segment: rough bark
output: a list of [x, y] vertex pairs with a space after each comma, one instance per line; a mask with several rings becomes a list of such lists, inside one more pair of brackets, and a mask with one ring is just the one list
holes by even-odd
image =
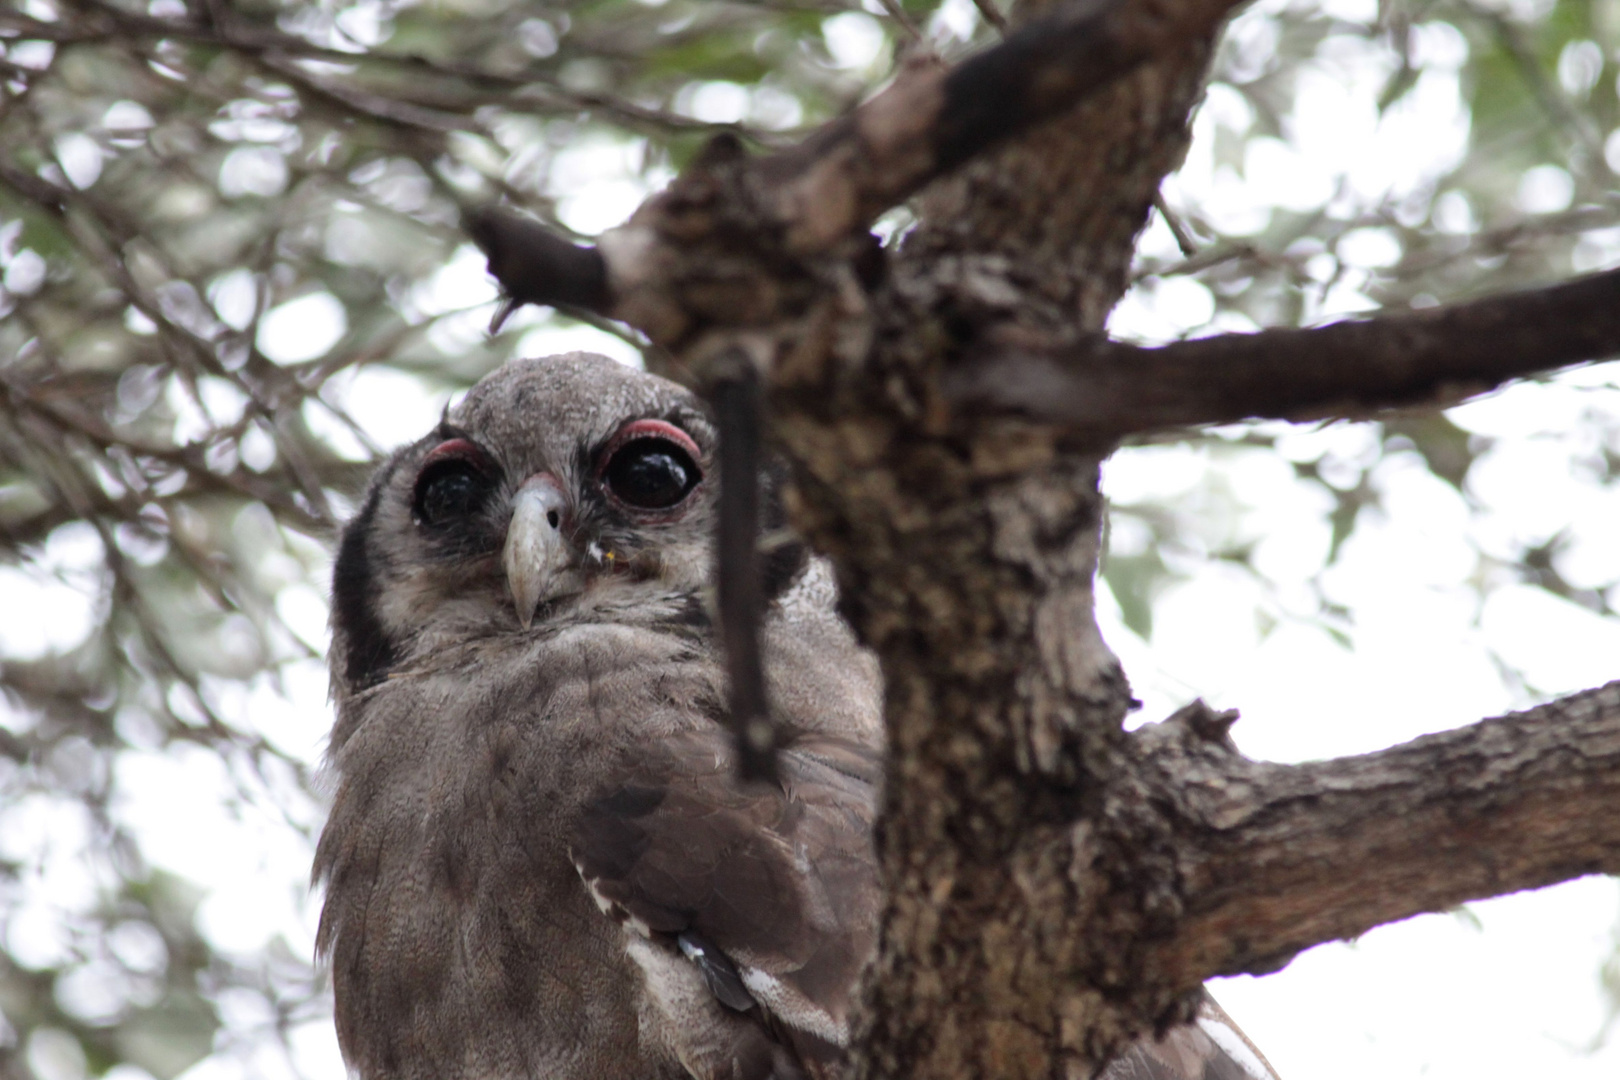
[[[1192, 706], [1169, 724], [1127, 735], [1130, 688], [1092, 618], [1101, 511], [1097, 464], [1113, 438], [1166, 424], [1401, 402], [1448, 384], [1486, 383], [1575, 360], [1613, 336], [1612, 283], [1570, 285], [1540, 309], [1534, 299], [1349, 326], [1135, 351], [1094, 338], [1125, 285], [1131, 251], [1161, 178], [1181, 158], [1221, 7], [1198, 0], [1127, 0], [1042, 17], [1151, 27], [1146, 53], [1053, 119], [1051, 102], [1015, 111], [1023, 133], [937, 183], [917, 200], [920, 224], [899, 253], [876, 268], [858, 229], [885, 203], [995, 140], [950, 108], [952, 73], [908, 72], [888, 93], [794, 151], [755, 162], [721, 142], [596, 251], [606, 290], [575, 292], [672, 349], [677, 370], [707, 384], [752, 363], [767, 394], [773, 436], [794, 463], [793, 523], [838, 565], [849, 619], [884, 663], [892, 757], [880, 843], [889, 896], [878, 959], [869, 979], [861, 1066], [866, 1076], [1089, 1076], [1127, 1039], [1186, 1017], [1204, 977], [1273, 968], [1303, 947], [1423, 910], [1616, 866], [1617, 836], [1597, 807], [1613, 797], [1620, 757], [1620, 691], [1610, 687], [1575, 701], [1364, 758], [1289, 769], [1243, 761], [1224, 739], [1229, 718]], [[1002, 377], [1028, 378], [1031, 355], [1063, 393], [1041, 396]], [[1498, 345], [1507, 325], [1531, 354], [1505, 360]], [[550, 267], [592, 256], [543, 244]], [[968, 151], [939, 133], [980, 130]], [[523, 268], [506, 263], [503, 279], [520, 296]], [[1549, 337], [1532, 332], [1575, 315], [1569, 329]], [[1219, 379], [1184, 377], [1234, 361]]]
[[[927, 191], [881, 307], [876, 366], [886, 374], [895, 422], [880, 469], [894, 475], [893, 490], [856, 501], [849, 493], [876, 486], [871, 465], [851, 463], [840, 477], [818, 469], [816, 490], [840, 501], [862, 532], [859, 542], [839, 546], [858, 625], [883, 658], [896, 773], [882, 835], [891, 906], [871, 989], [868, 1075], [1085, 1076], [1144, 1027], [1183, 1017], [1196, 986], [1131, 988], [1133, 940], [1171, 897], [1112, 887], [1109, 879], [1144, 880], [1133, 861], [1154, 856], [1141, 845], [1092, 850], [1094, 833], [1072, 822], [1092, 820], [1125, 754], [1119, 725], [1132, 702], [1124, 675], [1094, 625], [1092, 588], [1102, 511], [1096, 447], [1073, 446], [1048, 428], [950, 415], [934, 382], [942, 358], [997, 324], [1037, 333], [1097, 330], [1125, 286], [1131, 252], [1162, 175], [1178, 163], [1185, 149], [1187, 114], [1201, 91], [1210, 45], [1191, 39], [1081, 106]], [[814, 470], [816, 459], [790, 430], [783, 437]], [[821, 516], [807, 525], [819, 543], [832, 531]], [[871, 522], [891, 523], [878, 541]]]
[[1239, 755], [1223, 735], [1234, 714], [1216, 714], [1197, 702], [1166, 722], [1133, 733], [1133, 749], [1161, 787], [1153, 796], [1177, 831], [1175, 889], [1183, 898], [1176, 932], [1149, 950], [1144, 965], [1149, 978], [1175, 982], [1275, 968], [1316, 942], [1356, 936], [1382, 923], [1452, 907], [1471, 899], [1550, 884], [1591, 873], [1620, 873], [1620, 819], [1612, 812], [1620, 793], [1620, 681], [1541, 706], [1420, 738], [1378, 753], [1296, 766], [1252, 762]]

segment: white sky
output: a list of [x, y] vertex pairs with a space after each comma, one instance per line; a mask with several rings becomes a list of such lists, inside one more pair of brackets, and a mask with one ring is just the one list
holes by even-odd
[[[1530, 703], [1503, 680], [1498, 658], [1548, 696], [1620, 676], [1620, 625], [1490, 571], [1477, 552], [1514, 555], [1522, 543], [1568, 533], [1559, 568], [1575, 583], [1602, 587], [1620, 578], [1620, 494], [1585, 479], [1579, 463], [1603, 438], [1594, 416], [1620, 431], [1616, 364], [1506, 391], [1452, 411], [1458, 425], [1498, 441], [1470, 475], [1467, 498], [1430, 476], [1410, 455], [1392, 454], [1374, 472], [1389, 514], [1364, 517], [1333, 570], [1324, 573], [1327, 499], [1274, 454], [1167, 446], [1122, 452], [1106, 466], [1105, 491], [1120, 503], [1151, 495], [1216, 508], [1198, 495], [1216, 485], [1233, 496], [1192, 530], [1214, 546], [1249, 539], [1268, 581], [1213, 563], [1157, 598], [1151, 647], [1125, 628], [1104, 585], [1099, 618], [1154, 720], [1196, 695], [1244, 712], [1234, 736], [1251, 756], [1294, 761], [1367, 751]], [[1510, 1080], [1620, 1076], [1620, 1038], [1594, 1050], [1606, 1022], [1597, 976], [1615, 948], [1620, 886], [1592, 879], [1378, 929], [1357, 943], [1317, 947], [1274, 976], [1221, 980], [1216, 993], [1288, 1080]], [[1165, 185], [1171, 205], [1198, 204], [1230, 234], [1258, 232], [1273, 206], [1353, 208], [1446, 170], [1462, 151], [1468, 128], [1457, 87], [1460, 35], [1438, 24], [1419, 28], [1419, 58], [1428, 65], [1412, 98], [1380, 119], [1371, 105], [1388, 59], [1369, 42], [1305, 71], [1288, 138], [1254, 141], [1246, 178], [1212, 164], [1214, 123], [1246, 128], [1242, 99], [1217, 87], [1200, 116], [1186, 167]], [[311, 849], [244, 764], [177, 747], [122, 755], [118, 814], [138, 831], [149, 859], [205, 888], [198, 927], [223, 952], [251, 956], [277, 936], [308, 956], [318, 903], [305, 889]], [[106, 872], [77, 858], [89, 826], [71, 803], [38, 798], [3, 811], [0, 854], [36, 865], [30, 904], [10, 919], [7, 944], [22, 962], [51, 963], [67, 948], [58, 912], [89, 906]], [[87, 631], [99, 541], [85, 529], [56, 533], [39, 567], [0, 571], [0, 609], [31, 616], [0, 622], [0, 651], [21, 656], [70, 645]], [[217, 684], [215, 706], [314, 764], [330, 719], [323, 666], [311, 660], [288, 668], [285, 686]], [[586, 232], [619, 222], [644, 195], [634, 143], [588, 139], [557, 157], [550, 179], [564, 221]], [[408, 375], [370, 368], [341, 375], [326, 392], [385, 448], [415, 438], [435, 421], [444, 403]], [[1213, 297], [1200, 282], [1173, 278], [1134, 289], [1110, 321], [1115, 333], [1147, 341], [1246, 325], [1209, 325]], [[239, 993], [221, 1004], [227, 1022], [214, 1055], [185, 1074], [185, 1080], [287, 1076], [262, 999]], [[289, 363], [320, 355], [344, 333], [345, 315], [334, 297], [316, 293], [267, 314], [259, 344], [272, 359]], [[487, 321], [494, 292], [470, 246], [408, 302], [419, 316], [470, 309], [441, 332], [471, 341]], [[1371, 229], [1342, 248], [1353, 269], [1317, 304], [1320, 317], [1368, 308], [1364, 270], [1393, 261], [1391, 234]], [[1306, 461], [1325, 451], [1347, 470], [1377, 453], [1368, 427], [1343, 424], [1289, 433], [1282, 454]], [[780, 103], [728, 84], [706, 84], [682, 102], [695, 116], [793, 121]], [[882, 57], [871, 18], [854, 13], [829, 21], [829, 50], [850, 71], [868, 70]], [[634, 353], [617, 338], [583, 326], [561, 330], [530, 314], [529, 355], [589, 347], [629, 361]], [[299, 638], [324, 644], [325, 596], [297, 582], [285, 589], [277, 607]], [[294, 1057], [307, 1076], [343, 1076], [328, 1020], [295, 1030]], [[1316, 625], [1308, 581], [1319, 573], [1327, 595], [1352, 610], [1352, 653]], [[83, 1062], [47, 1035], [28, 1054], [44, 1080], [78, 1080]], [[1562, 181], [1544, 171], [1520, 188], [1526, 210], [1552, 207]], [[962, 34], [974, 20], [970, 0], [951, 0], [934, 29]], [[1616, 263], [1620, 237], [1597, 237], [1585, 252], [1586, 270]], [[225, 286], [213, 299], [222, 320], [245, 326], [241, 297]], [[1169, 254], [1169, 232], [1157, 221], [1142, 240], [1145, 253]], [[95, 985], [68, 989], [74, 1007], [94, 1012]], [[1265, 38], [1257, 13], [1238, 20], [1234, 35]], [[293, 824], [312, 825], [320, 808], [292, 806]], [[1359, 19], [1372, 0], [1331, 0]], [[337, 429], [312, 406], [311, 424]], [[1122, 526], [1114, 542], [1136, 543]]]

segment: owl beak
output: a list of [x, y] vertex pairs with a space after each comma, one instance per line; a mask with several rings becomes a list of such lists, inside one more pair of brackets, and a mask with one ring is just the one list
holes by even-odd
[[541, 472], [526, 479], [515, 496], [503, 552], [503, 565], [521, 626], [526, 629], [530, 628], [538, 602], [558, 592], [559, 580], [571, 566], [573, 558], [561, 531], [568, 506], [561, 482], [551, 473]]

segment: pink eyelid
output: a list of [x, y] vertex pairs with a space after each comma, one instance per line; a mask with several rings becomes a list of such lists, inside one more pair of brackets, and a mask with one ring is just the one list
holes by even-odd
[[642, 438], [660, 438], [673, 443], [687, 453], [694, 463], [701, 463], [702, 453], [692, 437], [678, 427], [665, 421], [650, 419], [643, 419], [627, 423], [615, 434], [602, 456], [599, 468], [604, 468], [617, 450], [632, 441]]
[[484, 452], [475, 444], [465, 438], [452, 438], [436, 446], [427, 454], [422, 463], [423, 467], [441, 460], [452, 459], [464, 460], [476, 467], [482, 468], [487, 458]]

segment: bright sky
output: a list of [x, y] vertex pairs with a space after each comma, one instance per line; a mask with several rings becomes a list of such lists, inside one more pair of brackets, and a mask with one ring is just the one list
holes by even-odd
[[[1558, 565], [1577, 586], [1620, 580], [1620, 493], [1595, 484], [1581, 466], [1620, 425], [1620, 365], [1603, 365], [1453, 409], [1458, 425], [1495, 441], [1459, 495], [1403, 453], [1386, 457], [1373, 475], [1390, 513], [1365, 517], [1321, 587], [1352, 612], [1350, 652], [1315, 624], [1308, 581], [1324, 569], [1328, 500], [1274, 454], [1167, 446], [1124, 451], [1106, 466], [1105, 489], [1119, 503], [1156, 495], [1193, 508], [1194, 534], [1213, 548], [1251, 540], [1268, 583], [1229, 566], [1191, 560], [1197, 575], [1157, 598], [1151, 648], [1126, 629], [1104, 585], [1099, 618], [1154, 720], [1196, 695], [1244, 712], [1234, 736], [1251, 756], [1293, 761], [1364, 752], [1531, 702], [1529, 692], [1506, 683], [1499, 660], [1548, 697], [1620, 676], [1620, 626], [1490, 569], [1477, 552], [1507, 556], [1563, 530], [1570, 539]], [[1222, 980], [1216, 993], [1288, 1080], [1520, 1080], [1527, 1076], [1611, 1079], [1620, 1074], [1620, 1040], [1599, 1046], [1607, 1019], [1598, 973], [1615, 952], [1620, 890], [1612, 880], [1586, 880], [1374, 931], [1356, 944], [1315, 948], [1275, 976]], [[1253, 142], [1247, 180], [1212, 163], [1214, 121], [1246, 128], [1242, 99], [1216, 88], [1202, 111], [1186, 166], [1165, 185], [1170, 204], [1197, 203], [1231, 234], [1258, 232], [1273, 206], [1356, 206], [1441, 172], [1456, 160], [1468, 130], [1455, 75], [1467, 45], [1447, 26], [1418, 28], [1419, 89], [1380, 120], [1371, 104], [1389, 61], [1373, 44], [1352, 45], [1305, 72], [1288, 137]], [[250, 958], [280, 935], [296, 954], [310, 954], [318, 902], [306, 892], [310, 845], [297, 827], [316, 824], [320, 808], [269, 793], [245, 765], [179, 747], [123, 755], [117, 813], [139, 833], [150, 861], [196, 881], [206, 892], [197, 920], [220, 951]], [[51, 963], [70, 949], [58, 912], [89, 907], [107, 872], [77, 857], [90, 827], [74, 802], [40, 798], [4, 810], [0, 855], [40, 867], [28, 906], [12, 920], [7, 944], [23, 962]], [[88, 528], [54, 533], [39, 567], [0, 571], [0, 610], [34, 613], [26, 625], [0, 621], [0, 651], [23, 656], [72, 645], [87, 632], [99, 542]], [[549, 180], [564, 221], [586, 232], [617, 223], [643, 198], [637, 143], [592, 139], [559, 155]], [[320, 662], [289, 667], [283, 686], [214, 684], [215, 705], [312, 764], [318, 760], [330, 716]], [[327, 390], [385, 448], [416, 438], [436, 420], [444, 403], [408, 375], [370, 368], [342, 374]], [[215, 1052], [183, 1080], [289, 1076], [263, 998], [240, 992], [220, 1002], [226, 1023]], [[1110, 322], [1116, 334], [1149, 341], [1250, 325], [1209, 323], [1213, 297], [1198, 281], [1173, 278], [1135, 288]], [[415, 316], [467, 310], [434, 330], [447, 347], [478, 340], [495, 294], [470, 246], [406, 301]], [[345, 314], [335, 298], [317, 293], [272, 311], [262, 323], [260, 347], [282, 363], [318, 357], [343, 334]], [[1283, 430], [1282, 456], [1355, 468], [1378, 450], [1365, 424]], [[1366, 309], [1365, 270], [1394, 261], [1396, 239], [1374, 228], [1344, 248], [1355, 267], [1317, 305], [1320, 317]], [[682, 106], [702, 118], [796, 122], [782, 102], [719, 82], [693, 89]], [[325, 594], [303, 583], [291, 551], [277, 608], [300, 639], [325, 647]], [[526, 354], [590, 348], [633, 361], [623, 341], [586, 327], [559, 329], [531, 310]], [[878, 61], [883, 44], [870, 17], [853, 12], [829, 22], [831, 53], [853, 72]], [[296, 1066], [310, 1077], [344, 1076], [327, 1018], [294, 1028]], [[42, 1080], [80, 1080], [85, 1066], [72, 1048], [44, 1037], [28, 1053]], [[91, 1016], [108, 993], [93, 967], [63, 991], [65, 1005]], [[1526, 210], [1555, 204], [1562, 180], [1540, 173], [1520, 187]], [[1586, 270], [1620, 261], [1620, 237], [1595, 239], [1585, 250]], [[226, 281], [211, 298], [224, 322], [242, 319], [241, 298]], [[938, 20], [960, 34], [974, 19], [970, 0], [952, 0]], [[1265, 23], [1251, 12], [1232, 31], [1264, 48]], [[1166, 257], [1173, 241], [1156, 221], [1141, 249]], [[152, 946], [133, 929], [114, 945], [135, 957]], [[1112, 538], [1122, 551], [1144, 539], [1122, 524]], [[1329, 0], [1357, 19], [1372, 0]], [[336, 422], [311, 405], [310, 423], [336, 433]], [[146, 1074], [124, 1067], [114, 1080], [141, 1080]]]

